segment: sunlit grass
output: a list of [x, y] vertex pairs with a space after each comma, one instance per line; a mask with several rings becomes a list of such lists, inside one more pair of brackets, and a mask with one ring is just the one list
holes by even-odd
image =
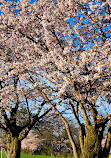
[[[20, 158], [55, 158], [54, 156], [43, 156], [43, 155], [24, 155], [24, 154], [21, 154], [21, 157]], [[7, 158], [7, 157], [5, 153], [2, 153], [2, 157], [1, 157], [1, 153], [0, 153], [0, 158]], [[58, 157], [58, 158], [62, 158], [62, 157]], [[57, 158], [57, 157], [56, 157]]]

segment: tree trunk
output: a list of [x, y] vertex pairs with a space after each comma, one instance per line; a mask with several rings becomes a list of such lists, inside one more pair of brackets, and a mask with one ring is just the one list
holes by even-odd
[[12, 136], [12, 134], [8, 134], [7, 137], [8, 138], [7, 143], [7, 152], [8, 158], [20, 158], [21, 144], [21, 142], [18, 138], [18, 136]]
[[65, 128], [68, 136], [71, 144], [72, 146], [73, 152], [73, 156], [74, 158], [78, 158], [79, 157], [78, 154], [76, 145], [71, 134], [70, 128], [68, 123], [64, 121], [65, 123]]
[[99, 140], [98, 131], [96, 131], [91, 125], [90, 128], [87, 129], [87, 131], [86, 138], [85, 138], [83, 151], [81, 155], [81, 158], [100, 158], [103, 156], [101, 155], [102, 153], [101, 141]]

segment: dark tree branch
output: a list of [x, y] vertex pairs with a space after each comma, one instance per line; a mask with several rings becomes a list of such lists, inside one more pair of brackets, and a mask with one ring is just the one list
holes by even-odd
[[7, 128], [1, 123], [0, 124], [0, 128], [1, 128], [7, 132], [8, 132]]
[[41, 40], [40, 38], [38, 41], [34, 41], [36, 40], [30, 35], [28, 35], [24, 33], [19, 29], [20, 30], [18, 30], [20, 34], [24, 37], [25, 37], [34, 43], [37, 44], [39, 43], [41, 47], [44, 47], [45, 45], [46, 50], [49, 51], [49, 49], [46, 44], [42, 41]]
[[54, 36], [56, 39], [58, 43], [62, 50], [64, 50], [64, 46], [63, 48], [61, 41], [63, 40], [60, 41], [60, 40], [57, 36], [54, 29], [51, 30], [53, 31], [51, 31]]
[[6, 128], [10, 128], [10, 122], [9, 124], [10, 121], [7, 116], [6, 111], [3, 109], [1, 109], [1, 113], [4, 118], [5, 124], [6, 124]]
[[25, 97], [26, 102], [27, 106], [27, 109], [29, 117], [29, 123], [31, 120], [31, 114], [29, 109], [28, 100], [26, 95], [24, 95]]
[[53, 109], [51, 108], [49, 108], [45, 113], [38, 117], [40, 120], [42, 118]]
[[17, 110], [18, 110], [19, 102], [18, 98], [18, 94], [16, 92], [16, 104], [14, 108], [12, 108], [10, 113], [11, 115], [10, 119], [13, 119], [16, 114]]

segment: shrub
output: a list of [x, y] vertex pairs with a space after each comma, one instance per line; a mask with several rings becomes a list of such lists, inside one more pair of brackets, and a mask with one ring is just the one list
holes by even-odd
[[27, 148], [23, 149], [21, 149], [21, 153], [24, 154], [32, 154], [32, 152]]

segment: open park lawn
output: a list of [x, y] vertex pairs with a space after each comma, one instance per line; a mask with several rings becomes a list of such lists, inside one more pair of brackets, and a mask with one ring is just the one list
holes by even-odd
[[[43, 156], [43, 155], [24, 155], [24, 154], [21, 154], [21, 158], [55, 158], [54, 156]], [[7, 158], [6, 154], [3, 153], [2, 157], [1, 157], [1, 153], [0, 153], [0, 158]], [[58, 157], [58, 158], [62, 158], [62, 157]], [[56, 157], [57, 158], [57, 157]]]
[[[59, 157], [49, 156], [37, 155], [36, 155], [21, 155], [21, 158], [61, 158], [63, 157]], [[111, 158], [111, 155], [108, 157]], [[4, 158], [4, 157], [3, 156], [3, 158]]]
[[[21, 158], [62, 158], [64, 157], [59, 157], [49, 156], [37, 155], [27, 155], [21, 154]], [[0, 154], [0, 158], [6, 158], [7, 158], [5, 154], [3, 153], [2, 157], [1, 156], [1, 152]], [[111, 158], [111, 155], [108, 157]]]
[[[52, 156], [48, 156], [38, 155], [23, 155], [22, 153], [21, 158], [57, 158], [57, 157]], [[62, 158], [63, 157], [58, 157], [58, 158]]]

